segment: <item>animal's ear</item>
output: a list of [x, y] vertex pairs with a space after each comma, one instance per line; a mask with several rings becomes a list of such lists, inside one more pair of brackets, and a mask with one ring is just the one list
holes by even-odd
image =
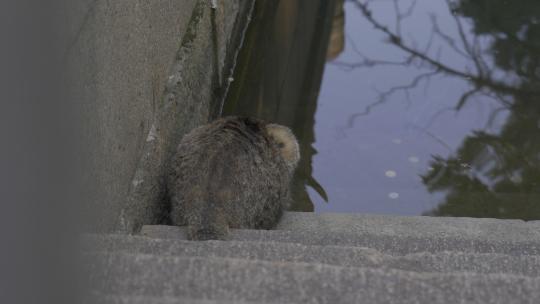
[[297, 140], [292, 131], [288, 128], [284, 126], [276, 124], [268, 124], [266, 127], [268, 133], [271, 138], [276, 144], [280, 150], [281, 155], [289, 167], [293, 170], [296, 166], [300, 158], [299, 144]]

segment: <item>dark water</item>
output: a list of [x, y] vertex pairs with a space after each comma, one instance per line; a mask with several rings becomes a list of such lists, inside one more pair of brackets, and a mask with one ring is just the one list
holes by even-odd
[[[240, 60], [233, 87], [225, 106], [225, 114], [240, 114], [256, 116], [291, 126], [301, 141], [303, 160], [294, 183], [295, 210], [324, 212], [354, 212], [395, 214], [540, 219], [540, 0], [490, 0], [346, 1], [343, 6], [344, 28], [340, 1], [299, 1], [261, 1]], [[333, 22], [332, 39], [328, 37]]]

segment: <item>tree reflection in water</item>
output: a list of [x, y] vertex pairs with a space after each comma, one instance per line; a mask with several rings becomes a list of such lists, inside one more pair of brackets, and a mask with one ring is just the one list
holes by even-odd
[[[482, 130], [475, 131], [465, 139], [458, 151], [449, 157], [434, 156], [430, 170], [421, 177], [430, 192], [445, 192], [445, 199], [440, 206], [426, 214], [441, 216], [460, 216], [531, 219], [540, 219], [540, 103], [537, 98], [540, 94], [540, 3], [536, 0], [523, 0], [515, 3], [504, 0], [473, 0], [447, 1], [448, 7], [452, 13], [459, 38], [454, 38], [438, 25], [436, 16], [431, 16], [432, 36], [426, 46], [420, 47], [401, 33], [401, 23], [410, 16], [416, 4], [412, 0], [406, 8], [403, 1], [393, 0], [395, 9], [395, 26], [391, 28], [377, 20], [370, 8], [369, 1], [358, 0], [353, 2], [372, 26], [386, 36], [388, 42], [404, 53], [403, 61], [390, 61], [368, 58], [358, 51], [361, 61], [352, 63], [334, 63], [348, 69], [389, 65], [412, 65], [425, 71], [406, 84], [381, 92], [377, 100], [366, 108], [364, 112], [351, 115], [349, 119], [349, 127], [353, 126], [356, 118], [368, 114], [376, 106], [387, 101], [390, 96], [399, 92], [407, 93], [432, 77], [439, 75], [461, 78], [470, 84], [470, 88], [456, 102], [453, 111], [460, 111], [466, 103], [474, 101], [473, 97], [480, 95], [495, 99], [501, 107], [493, 111], [488, 125], [503, 113], [507, 115], [506, 123], [497, 134]], [[431, 48], [435, 39], [444, 43], [445, 47], [467, 59], [472, 68], [466, 69], [445, 64], [438, 51]], [[467, 33], [464, 28], [465, 22], [471, 22], [475, 36]]]
[[313, 211], [314, 207], [306, 187], [313, 188], [324, 200], [328, 200], [325, 191], [312, 175], [312, 158], [318, 152], [312, 147], [316, 137], [313, 129], [319, 89], [322, 77], [334, 8], [334, 1], [322, 0], [302, 0], [296, 1], [282, 0], [278, 1], [268, 0], [255, 2], [254, 15], [246, 36], [244, 44], [239, 56], [233, 82], [223, 109], [223, 115], [239, 115], [252, 116], [289, 126], [298, 138], [300, 146], [301, 158], [291, 188], [293, 200], [292, 211]]

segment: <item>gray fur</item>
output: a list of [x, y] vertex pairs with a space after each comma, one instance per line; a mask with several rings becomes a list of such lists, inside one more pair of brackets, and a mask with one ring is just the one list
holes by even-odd
[[188, 238], [194, 240], [225, 239], [230, 228], [271, 229], [276, 225], [289, 202], [289, 184], [299, 159], [298, 144], [295, 137], [288, 128], [251, 118], [226, 117], [195, 129], [183, 137], [172, 162], [172, 168], [168, 183], [172, 207], [171, 219], [175, 225], [188, 225]]

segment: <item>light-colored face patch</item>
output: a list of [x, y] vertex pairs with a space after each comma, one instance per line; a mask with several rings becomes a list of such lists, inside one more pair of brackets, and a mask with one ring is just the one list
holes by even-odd
[[284, 126], [276, 124], [270, 124], [266, 127], [269, 134], [274, 140], [277, 144], [280, 150], [281, 155], [291, 170], [294, 170], [300, 158], [300, 153], [298, 141], [290, 129]]

